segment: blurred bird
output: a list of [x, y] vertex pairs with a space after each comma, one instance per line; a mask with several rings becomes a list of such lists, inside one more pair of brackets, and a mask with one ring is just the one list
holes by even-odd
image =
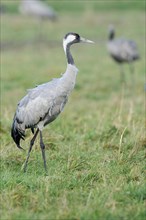
[[[69, 33], [64, 36], [63, 42], [63, 46], [64, 50], [67, 60], [67, 67], [65, 72], [60, 78], [56, 78], [49, 82], [40, 85], [32, 89], [28, 90], [28, 94], [23, 98], [19, 102], [15, 113], [11, 130], [11, 135], [18, 148], [23, 149], [20, 145], [20, 140], [25, 138], [25, 130], [30, 128], [34, 135], [30, 142], [30, 145], [27, 157], [24, 166], [24, 172], [26, 169], [31, 150], [37, 136], [40, 132], [40, 147], [41, 147], [45, 170], [47, 170], [46, 164], [45, 151], [45, 146], [43, 141], [42, 132], [43, 128], [48, 124], [55, 120], [62, 111], [64, 107], [67, 102], [69, 96], [75, 85], [76, 77], [78, 70], [75, 65], [73, 58], [70, 52], [70, 48], [73, 44], [82, 42], [89, 43], [93, 43], [93, 41], [88, 40], [81, 37], [76, 33]], [[35, 127], [36, 129], [35, 134], [34, 131]]]
[[7, 13], [7, 9], [5, 5], [3, 5], [0, 1], [0, 15], [5, 13], [6, 11]]
[[28, 15], [36, 17], [40, 19], [46, 19], [55, 20], [57, 18], [57, 14], [56, 13], [53, 9], [54, 8], [52, 8], [39, 0], [21, 0], [21, 2], [19, 8], [20, 13], [25, 14], [23, 15]]
[[131, 74], [133, 75], [134, 73], [134, 68], [132, 64], [132, 62], [140, 58], [136, 43], [134, 41], [122, 38], [119, 38], [115, 39], [115, 31], [113, 26], [111, 25], [109, 28], [109, 34], [108, 41], [107, 45], [108, 51], [112, 58], [118, 63], [120, 67], [121, 79], [122, 82], [125, 82], [125, 77], [122, 64], [124, 63], [128, 63], [130, 67]]

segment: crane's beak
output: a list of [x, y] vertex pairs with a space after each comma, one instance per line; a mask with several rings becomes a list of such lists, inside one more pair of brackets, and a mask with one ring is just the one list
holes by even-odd
[[95, 43], [93, 41], [80, 37], [80, 42], [87, 43]]

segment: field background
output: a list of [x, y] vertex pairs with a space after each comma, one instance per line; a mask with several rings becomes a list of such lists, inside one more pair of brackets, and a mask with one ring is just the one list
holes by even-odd
[[[144, 202], [146, 198], [146, 189], [144, 183], [144, 148], [146, 144], [144, 129], [144, 86], [145, 64], [145, 1], [46, 1], [59, 13], [57, 22], [46, 21], [42, 22], [33, 18], [20, 15], [18, 11], [19, 1], [2, 0], [1, 2], [5, 7], [5, 12], [1, 16], [1, 148], [1, 200], [1, 220], [14, 220], [18, 219], [25, 220], [69, 219], [76, 220], [145, 220], [145, 209]], [[31, 136], [30, 130], [26, 132], [26, 140], [22, 142], [22, 146], [27, 150], [23, 152], [17, 149], [10, 136], [10, 132], [13, 116], [18, 102], [26, 93], [27, 89], [48, 81], [64, 72], [66, 67], [66, 61], [62, 46], [62, 38], [70, 31], [76, 32], [84, 37], [95, 41], [94, 45], [81, 44], [72, 47], [72, 52], [76, 65], [79, 69], [76, 86], [63, 112], [58, 119], [44, 129], [43, 135], [46, 146], [46, 153], [48, 170], [48, 175], [45, 175], [38, 140], [33, 148], [28, 166], [27, 173], [23, 173], [21, 168], [25, 160]], [[106, 49], [108, 27], [111, 23], [115, 25], [117, 36], [124, 36], [137, 42], [139, 48], [141, 59], [135, 63], [135, 84], [132, 80], [128, 65], [124, 66], [126, 74], [127, 85], [121, 85], [118, 67], [109, 56]]]

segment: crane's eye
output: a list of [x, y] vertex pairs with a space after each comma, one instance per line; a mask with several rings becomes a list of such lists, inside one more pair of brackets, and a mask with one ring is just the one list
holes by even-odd
[[79, 34], [76, 34], [76, 39], [79, 40], [80, 38]]

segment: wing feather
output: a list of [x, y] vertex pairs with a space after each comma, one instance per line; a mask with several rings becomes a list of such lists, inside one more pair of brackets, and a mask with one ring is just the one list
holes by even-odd
[[59, 79], [53, 79], [51, 82], [40, 85], [32, 89], [28, 90], [28, 94], [19, 102], [16, 112], [16, 116], [18, 120], [22, 122], [25, 126], [26, 127], [30, 127], [37, 124], [37, 123], [45, 117], [46, 117], [47, 113], [48, 113], [50, 117], [58, 114], [61, 112], [67, 100], [66, 96], [64, 94], [62, 90], [62, 93], [59, 87], [59, 90], [57, 84], [58, 86]]

